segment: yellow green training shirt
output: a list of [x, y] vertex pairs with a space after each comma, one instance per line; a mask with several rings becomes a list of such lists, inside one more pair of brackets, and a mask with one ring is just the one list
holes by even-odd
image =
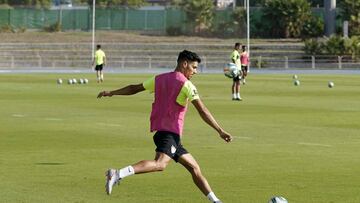
[[104, 52], [100, 49], [95, 52], [95, 57], [96, 65], [100, 65], [104, 63], [104, 58], [106, 57]]
[[235, 61], [235, 64], [239, 67], [241, 67], [240, 56], [239, 52], [236, 50], [234, 50], [231, 54], [230, 59], [232, 60], [231, 62]]
[[[177, 103], [183, 106], [186, 106], [187, 100], [192, 101], [196, 99], [199, 99], [199, 96], [196, 88], [189, 79], [184, 84], [179, 93], [176, 100]], [[152, 77], [143, 82], [143, 87], [147, 90], [152, 93], [155, 91], [155, 76]]]

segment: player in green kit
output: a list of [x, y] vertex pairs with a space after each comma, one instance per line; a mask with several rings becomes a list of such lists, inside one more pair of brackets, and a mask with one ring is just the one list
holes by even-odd
[[[240, 95], [240, 76], [238, 76], [233, 78], [232, 91], [232, 100], [239, 101], [243, 100], [242, 99]], [[240, 54], [239, 52], [241, 47], [241, 43], [237, 42], [238, 43], [235, 43], [234, 49], [232, 53], [231, 54], [230, 58], [232, 63], [236, 64], [236, 66], [240, 69], [241, 69]]]
[[97, 83], [102, 82], [104, 81], [103, 70], [103, 69], [106, 64], [106, 57], [105, 52], [101, 49], [101, 45], [97, 45], [97, 50], [94, 57], [93, 64], [92, 63], [93, 67], [96, 63], [95, 69], [97, 77]]

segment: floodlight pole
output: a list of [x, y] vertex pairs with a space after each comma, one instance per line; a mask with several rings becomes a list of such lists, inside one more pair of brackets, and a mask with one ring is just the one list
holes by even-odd
[[92, 20], [92, 51], [91, 60], [92, 60], [94, 56], [95, 44], [95, 4], [96, 0], [93, 0], [93, 5]]
[[59, 22], [60, 26], [62, 26], [62, 17], [63, 15], [62, 4], [60, 4], [60, 9]]
[[[247, 10], [246, 8], [247, 12], [247, 49], [249, 57], [250, 57], [250, 14], [249, 16], [250, 12], [249, 0], [246, 0]], [[248, 65], [248, 72], [250, 72], [250, 65]]]
[[325, 16], [325, 35], [329, 37], [330, 36], [335, 33], [336, 25], [336, 0], [324, 0]]

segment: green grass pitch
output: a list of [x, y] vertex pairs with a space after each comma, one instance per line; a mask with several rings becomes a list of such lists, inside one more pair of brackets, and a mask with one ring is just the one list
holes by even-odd
[[[301, 86], [294, 86], [292, 75], [260, 74], [250, 74], [241, 93], [244, 101], [240, 102], [231, 101], [230, 88], [232, 81], [221, 75], [200, 74], [193, 77], [193, 82], [197, 87], [202, 99], [220, 124], [235, 137], [231, 144], [227, 144], [218, 137], [216, 132], [205, 124], [191, 104], [186, 117], [183, 144], [197, 160], [217, 196], [227, 203], [266, 203], [273, 195], [284, 196], [291, 203], [324, 203], [337, 202], [356, 203], [360, 202], [360, 75], [322, 75], [299, 74]], [[208, 202], [192, 182], [190, 175], [181, 165], [172, 162], [164, 172], [131, 176], [115, 187], [111, 196], [105, 194], [105, 170], [110, 167], [120, 168], [144, 159], [154, 159], [154, 147], [149, 127], [149, 116], [153, 95], [145, 92], [132, 96], [122, 96], [98, 99], [96, 97], [99, 91], [116, 89], [130, 83], [140, 83], [151, 75], [106, 74], [105, 83], [96, 85], [95, 74], [0, 74], [0, 202], [129, 202], [133, 203], [152, 202], [162, 203], [175, 202]], [[67, 85], [65, 79], [85, 77], [91, 80], [88, 85]], [[56, 78], [64, 78], [64, 85], [56, 85]], [[335, 82], [335, 88], [328, 88], [327, 84], [330, 80]]]

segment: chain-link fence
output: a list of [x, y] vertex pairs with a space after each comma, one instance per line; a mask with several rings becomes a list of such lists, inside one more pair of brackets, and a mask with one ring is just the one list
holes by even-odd
[[360, 56], [348, 55], [343, 56], [329, 55], [322, 55], [314, 56], [304, 55], [300, 57], [289, 56], [265, 57], [259, 55], [252, 58], [252, 67], [261, 69], [262, 68], [267, 68], [290, 69], [360, 69]]
[[[50, 70], [82, 70], [91, 69], [92, 58], [89, 56], [88, 51], [75, 50], [71, 51], [67, 50], [18, 50], [10, 54], [0, 53], [0, 69], [5, 70], [29, 70], [33, 69]], [[251, 58], [251, 69], [335, 69], [360, 69], [360, 61], [353, 59], [355, 56], [305, 56], [301, 57], [287, 56], [275, 56], [271, 57], [254, 54]], [[154, 70], [171, 69], [175, 68], [178, 50], [164, 50], [164, 52], [154, 51], [149, 50], [147, 51], [142, 51], [140, 56], [138, 53], [132, 55], [130, 50], [126, 56], [123, 52], [111, 51], [107, 51], [107, 68], [114, 71], [138, 71], [142, 70], [150, 71]], [[229, 55], [227, 51], [207, 51], [200, 54], [202, 61], [200, 68], [200, 72], [221, 72], [225, 64], [229, 62]]]

